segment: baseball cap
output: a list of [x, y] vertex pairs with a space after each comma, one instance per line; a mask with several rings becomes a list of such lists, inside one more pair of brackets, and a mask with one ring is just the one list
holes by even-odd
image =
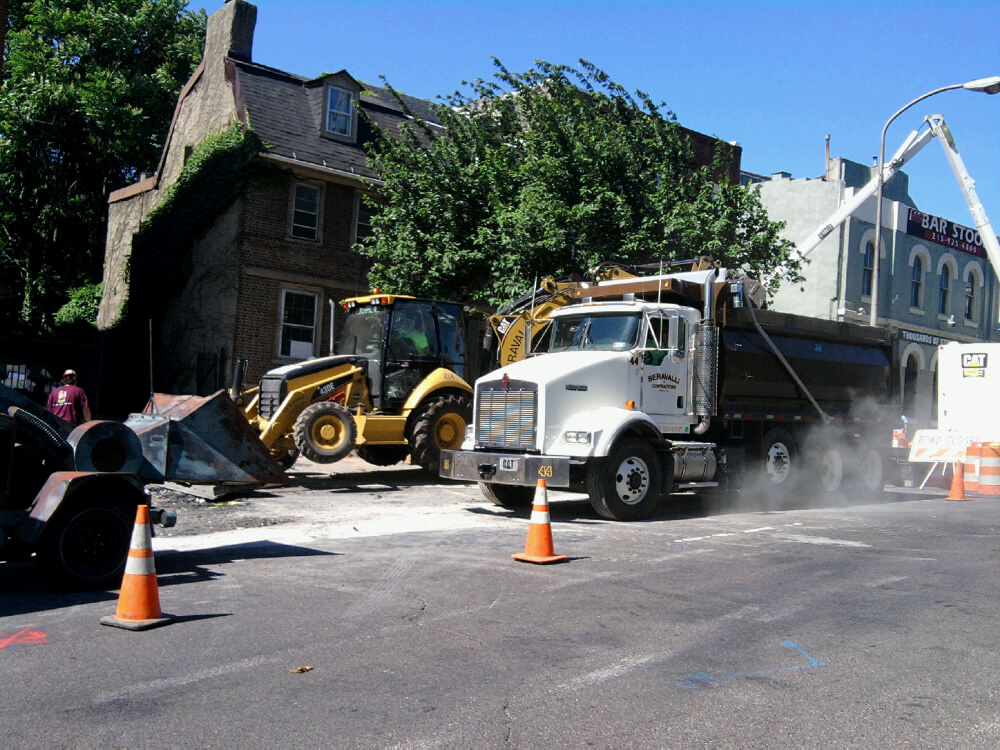
[[66, 369], [62, 375], [62, 377], [71, 376], [77, 376], [77, 374], [75, 370], [71, 369]]

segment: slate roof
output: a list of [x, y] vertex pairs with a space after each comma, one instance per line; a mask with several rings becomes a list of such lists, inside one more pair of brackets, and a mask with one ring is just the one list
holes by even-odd
[[[321, 135], [324, 118], [324, 86], [318, 82], [323, 79], [312, 80], [262, 65], [230, 58], [237, 71], [238, 84], [248, 111], [250, 124], [264, 143], [270, 146], [269, 153], [366, 177], [377, 177], [368, 166], [364, 146], [374, 135], [370, 124], [360, 115], [357, 120], [358, 130], [356, 143], [347, 143]], [[359, 105], [382, 127], [392, 127], [407, 119], [397, 102], [387, 89], [359, 82], [363, 90]], [[430, 122], [439, 124], [430, 101], [403, 95], [404, 100], [413, 113]]]

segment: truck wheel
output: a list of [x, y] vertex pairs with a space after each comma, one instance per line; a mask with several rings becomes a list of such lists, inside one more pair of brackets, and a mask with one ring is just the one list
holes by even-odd
[[357, 451], [358, 456], [368, 463], [377, 466], [388, 466], [396, 464], [404, 460], [409, 452], [409, 447], [401, 445], [374, 445], [367, 444], [358, 446]]
[[317, 463], [333, 463], [346, 457], [355, 446], [357, 428], [353, 417], [347, 408], [335, 402], [322, 402], [311, 405], [302, 411], [294, 425], [294, 441], [301, 454], [308, 459]]
[[789, 492], [798, 479], [800, 472], [798, 446], [791, 433], [783, 428], [774, 428], [765, 435], [762, 442], [762, 456], [764, 463], [766, 483], [770, 487]]
[[441, 450], [454, 450], [460, 447], [464, 439], [466, 427], [472, 420], [472, 402], [467, 396], [448, 395], [433, 398], [417, 409], [411, 419], [412, 426], [409, 437], [410, 453], [413, 461], [432, 474], [438, 473]]
[[535, 487], [480, 482], [479, 487], [483, 495], [493, 503], [499, 506], [512, 509], [526, 508], [532, 505], [535, 492]]
[[629, 439], [620, 443], [607, 459], [592, 463], [587, 472], [587, 489], [591, 504], [598, 514], [607, 519], [623, 521], [641, 520], [649, 516], [655, 509], [660, 498], [662, 479], [661, 467], [655, 450], [645, 441], [638, 439]]
[[105, 502], [101, 504], [74, 504], [61, 510], [45, 529], [37, 551], [39, 563], [44, 572], [57, 582], [71, 588], [114, 588], [121, 585], [129, 550], [134, 519], [129, 519], [125, 508], [120, 504]]
[[830, 447], [822, 452], [819, 468], [819, 480], [820, 486], [824, 492], [832, 494], [838, 492], [841, 488], [846, 475], [846, 468], [843, 454], [838, 448]]
[[885, 481], [885, 462], [882, 454], [878, 449], [871, 446], [860, 446], [856, 454], [851, 469], [851, 478], [856, 488], [867, 494], [876, 494], [882, 492]]

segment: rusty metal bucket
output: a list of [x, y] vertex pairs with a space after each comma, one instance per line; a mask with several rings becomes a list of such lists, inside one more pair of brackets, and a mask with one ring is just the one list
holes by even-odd
[[151, 482], [173, 481], [197, 484], [218, 484], [223, 483], [269, 485], [281, 485], [289, 483], [282, 467], [273, 459], [243, 414], [223, 389], [207, 397], [153, 393], [142, 413], [132, 413], [125, 423], [140, 439], [145, 460], [139, 475]]

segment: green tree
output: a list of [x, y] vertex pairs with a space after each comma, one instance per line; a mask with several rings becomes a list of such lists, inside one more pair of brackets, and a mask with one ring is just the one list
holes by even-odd
[[[456, 92], [433, 107], [443, 129], [415, 116], [399, 93], [387, 85], [396, 101], [413, 119], [371, 145], [373, 165], [384, 183], [373, 202], [378, 211], [363, 252], [374, 259], [371, 282], [385, 290], [500, 304], [520, 295], [540, 276], [569, 274], [609, 260], [638, 264], [710, 255], [728, 265], [759, 273], [768, 272], [787, 259], [792, 245], [777, 235], [782, 225], [769, 220], [755, 193], [717, 178], [728, 173], [732, 150], [720, 141], [714, 165], [698, 168], [684, 129], [677, 125], [675, 115], [640, 91], [633, 96], [590, 63], [581, 60], [581, 70], [539, 61], [525, 74], [512, 73], [496, 60], [495, 80], [464, 83], [468, 93]], [[784, 278], [797, 279], [798, 265], [790, 261]]]
[[108, 194], [134, 181], [144, 172], [155, 171], [179, 91], [201, 59], [207, 17], [204, 11], [188, 12], [186, 0], [10, 0], [0, 95], [0, 322], [9, 330], [38, 333], [52, 326], [55, 311], [69, 299], [69, 291], [100, 282], [106, 231]]

